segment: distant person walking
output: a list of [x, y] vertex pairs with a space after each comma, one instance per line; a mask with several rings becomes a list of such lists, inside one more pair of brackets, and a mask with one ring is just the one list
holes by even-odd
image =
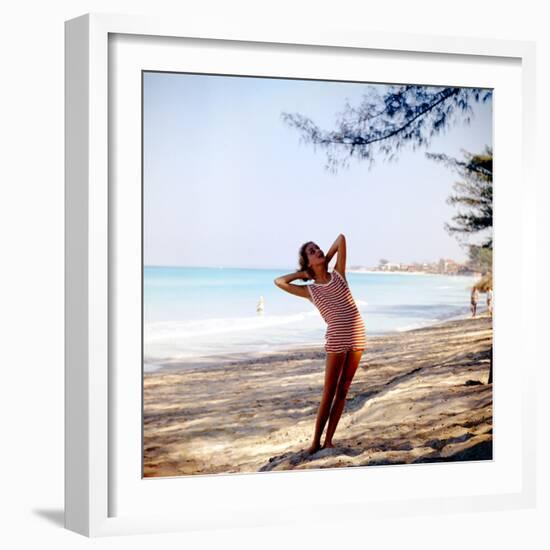
[[258, 315], [262, 315], [264, 312], [264, 299], [261, 295], [258, 303], [256, 309]]
[[[326, 256], [316, 243], [310, 241], [303, 244], [299, 251], [300, 271], [276, 278], [274, 282], [278, 287], [287, 292], [310, 300], [317, 308], [328, 326], [325, 336], [326, 366], [323, 392], [317, 415], [312, 444], [307, 451], [312, 455], [321, 448], [321, 438], [327, 419], [328, 425], [323, 448], [333, 448], [332, 439], [344, 408], [348, 391], [366, 345], [365, 325], [348, 286], [345, 276], [346, 256], [346, 239], [341, 233], [330, 248]], [[328, 273], [329, 262], [337, 252], [337, 260], [334, 270]], [[313, 279], [314, 283], [306, 285], [289, 284], [298, 279], [305, 281]]]
[[487, 297], [487, 308], [490, 315], [492, 316], [493, 312], [493, 292], [492, 288], [489, 288], [487, 292], [486, 299]]
[[476, 287], [474, 287], [476, 286], [472, 287], [471, 298], [471, 307], [472, 317], [476, 316], [477, 309], [477, 305], [479, 298], [479, 293]]

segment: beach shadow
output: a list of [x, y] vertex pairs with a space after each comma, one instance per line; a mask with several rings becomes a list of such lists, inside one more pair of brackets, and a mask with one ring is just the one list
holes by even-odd
[[261, 467], [258, 471], [271, 471], [276, 469], [285, 464], [289, 470], [302, 463], [309, 462], [329, 457], [348, 456], [356, 456], [362, 453], [364, 449], [358, 449], [346, 447], [333, 447], [335, 448], [321, 449], [313, 454], [309, 454], [307, 450], [301, 450], [297, 452], [289, 452], [270, 458], [268, 462]]
[[[383, 396], [404, 382], [416, 377], [423, 377], [425, 381], [431, 377], [435, 379], [439, 378], [443, 378], [448, 374], [456, 373], [460, 369], [465, 369], [469, 367], [476, 367], [481, 363], [489, 360], [490, 354], [490, 350], [484, 350], [480, 352], [459, 353], [452, 355], [444, 360], [440, 361], [436, 365], [420, 366], [396, 375], [385, 382], [374, 387], [367, 391], [362, 391], [346, 401], [346, 412], [348, 413], [357, 411], [363, 407], [365, 403], [374, 397], [381, 397]], [[482, 382], [478, 380], [467, 380], [463, 385], [467, 387], [469, 386], [482, 385]]]
[[436, 452], [432, 455], [421, 457], [413, 461], [413, 463], [418, 463], [453, 462], [479, 461], [492, 460], [493, 458], [493, 440], [480, 442], [468, 448], [445, 457], [439, 456]]
[[64, 516], [64, 509], [36, 509], [32, 511], [35, 515], [40, 517], [59, 527], [65, 527]]

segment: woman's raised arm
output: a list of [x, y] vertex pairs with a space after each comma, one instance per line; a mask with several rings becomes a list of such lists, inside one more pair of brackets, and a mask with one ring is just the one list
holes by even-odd
[[335, 269], [345, 280], [346, 256], [346, 240], [344, 235], [340, 233], [330, 248], [326, 255], [327, 265], [335, 254], [337, 253], [337, 259]]
[[287, 274], [274, 279], [274, 284], [283, 290], [292, 294], [298, 296], [309, 299], [310, 298], [308, 290], [305, 285], [290, 284], [292, 280], [309, 278], [309, 275], [304, 271], [298, 271], [298, 272]]

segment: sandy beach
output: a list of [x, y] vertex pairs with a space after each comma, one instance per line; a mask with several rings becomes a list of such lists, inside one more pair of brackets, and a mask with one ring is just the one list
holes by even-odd
[[348, 395], [346, 406], [334, 438], [335, 447], [309, 455], [305, 452], [311, 440], [324, 380], [325, 354], [322, 346], [256, 357], [250, 356], [230, 364], [197, 368], [174, 367], [144, 374], [144, 477], [150, 477], [395, 464], [460, 460], [492, 459], [492, 384], [487, 384], [492, 346], [492, 319], [484, 314], [475, 319], [453, 320], [426, 328], [369, 338], [369, 348], [364, 354]]

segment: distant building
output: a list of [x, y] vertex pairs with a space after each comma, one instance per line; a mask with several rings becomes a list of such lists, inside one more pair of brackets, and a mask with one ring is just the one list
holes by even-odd
[[441, 258], [437, 261], [433, 262], [420, 262], [406, 263], [390, 262], [386, 260], [380, 261], [379, 265], [371, 270], [386, 272], [417, 272], [433, 274], [459, 275], [475, 275], [475, 273], [468, 265], [459, 263], [451, 259]]
[[389, 263], [382, 264], [380, 267], [382, 271], [397, 271], [401, 269], [401, 264], [397, 263], [387, 262]]

